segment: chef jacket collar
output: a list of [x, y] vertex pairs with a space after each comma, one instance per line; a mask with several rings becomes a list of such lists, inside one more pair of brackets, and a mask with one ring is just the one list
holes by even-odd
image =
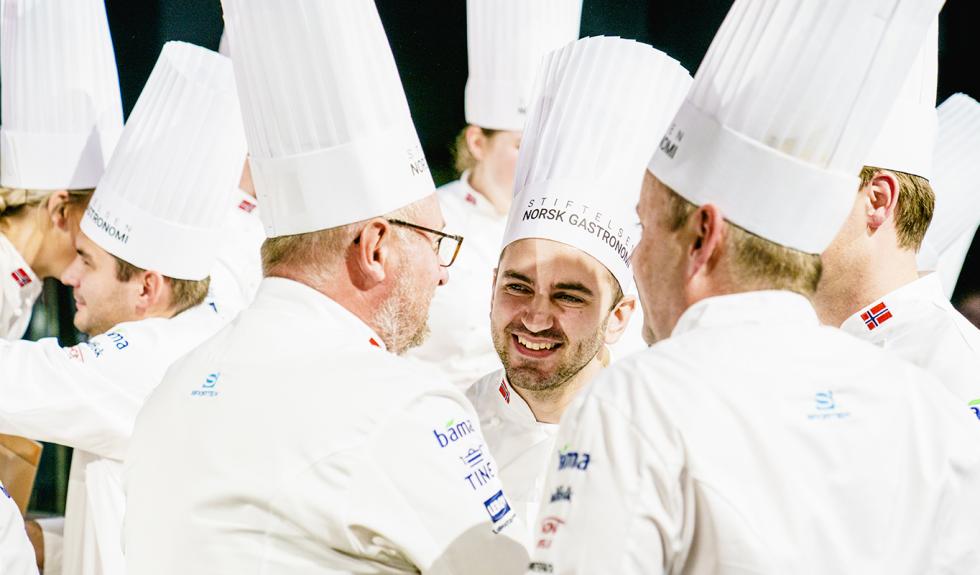
[[950, 306], [938, 273], [929, 273], [889, 293], [866, 306], [850, 317], [841, 325], [841, 329], [847, 332], [867, 339], [869, 332], [873, 332], [875, 339], [885, 338], [896, 329], [917, 318], [924, 305], [944, 308]]
[[789, 323], [815, 326], [820, 324], [815, 311], [809, 301], [803, 296], [793, 292], [780, 290], [763, 290], [709, 297], [690, 306], [681, 316], [672, 332], [672, 337], [701, 328], [751, 324], [770, 324], [784, 326]]
[[480, 213], [489, 217], [493, 217], [506, 220], [507, 214], [500, 215], [493, 205], [483, 194], [476, 190], [470, 185], [469, 180], [471, 174], [470, 170], [466, 170], [461, 175], [459, 179], [461, 186], [461, 190], [464, 201], [475, 209]]
[[490, 392], [493, 396], [492, 403], [496, 414], [507, 421], [524, 427], [535, 428], [553, 426], [557, 427], [557, 424], [546, 423], [537, 421], [532, 411], [525, 401], [509, 383], [504, 375], [502, 375], [499, 384]]
[[32, 306], [42, 290], [43, 284], [13, 245], [4, 235], [0, 232], [0, 262], [4, 263], [0, 269], [2, 286], [0, 293], [5, 303], [0, 305], [0, 309], [9, 305], [14, 317], [18, 317], [25, 312], [29, 313]]
[[340, 304], [309, 286], [293, 280], [277, 277], [266, 277], [261, 281], [255, 301], [270, 302], [278, 311], [300, 315], [307, 317], [325, 316], [324, 322], [328, 327], [331, 320], [344, 324], [346, 331], [342, 339], [351, 342], [362, 342], [367, 345], [386, 350], [385, 344], [380, 336], [359, 318]]

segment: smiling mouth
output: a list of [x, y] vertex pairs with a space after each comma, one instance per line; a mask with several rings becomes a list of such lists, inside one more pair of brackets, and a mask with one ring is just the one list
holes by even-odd
[[523, 355], [537, 358], [549, 356], [562, 346], [562, 342], [533, 342], [520, 335], [512, 334], [512, 340], [516, 349]]

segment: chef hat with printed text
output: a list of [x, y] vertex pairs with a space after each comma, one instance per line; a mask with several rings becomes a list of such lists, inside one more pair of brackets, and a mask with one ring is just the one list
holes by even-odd
[[933, 159], [937, 133], [936, 101], [938, 74], [938, 18], [929, 30], [924, 43], [909, 70], [903, 85], [882, 129], [863, 164], [911, 174], [930, 180], [932, 176]]
[[938, 107], [938, 136], [934, 158], [934, 169], [931, 184], [936, 196], [934, 213], [917, 258], [920, 271], [935, 271], [939, 274], [947, 295], [951, 296], [980, 222], [980, 103], [965, 94], [954, 94]]
[[851, 209], [859, 182], [859, 173], [941, 5], [943, 0], [828, 0], [817, 2], [801, 0], [735, 0], [696, 74], [692, 88], [648, 165], [651, 174], [695, 205], [717, 204], [728, 221], [768, 240], [805, 253], [820, 254], [837, 233]]
[[689, 74], [677, 61], [648, 45], [620, 38], [593, 37], [582, 39], [548, 55], [539, 69], [535, 100], [526, 127], [516, 169], [515, 194], [504, 237], [503, 247], [524, 238], [541, 238], [562, 242], [590, 254], [612, 273], [625, 293], [632, 284], [631, 255], [640, 235], [635, 211], [647, 162], [692, 82]]
[[1, 0], [3, 7], [0, 55], [0, 68], [3, 72], [0, 137], [0, 185], [9, 188], [48, 190], [94, 188], [102, 176], [122, 131], [123, 115], [114, 53], [103, 0]]
[[465, 116], [467, 123], [490, 129], [521, 131], [524, 125], [536, 71], [544, 55], [578, 38], [583, 0], [467, 0], [467, 36], [469, 72], [464, 94]]
[[220, 232], [245, 159], [246, 146], [230, 60], [210, 50], [182, 42], [166, 43], [127, 122], [116, 151], [82, 219], [81, 230], [104, 249], [128, 263], [177, 279], [200, 280], [208, 277], [222, 238]]
[[390, 48], [373, 0], [270, 2], [266, 0], [223, 0], [224, 15], [244, 117], [251, 171], [267, 236], [273, 237], [319, 231], [376, 217], [416, 202], [434, 193], [435, 187], [418, 138]]

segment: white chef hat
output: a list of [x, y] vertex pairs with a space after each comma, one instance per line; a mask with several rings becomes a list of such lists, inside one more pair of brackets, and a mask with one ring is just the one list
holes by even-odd
[[176, 279], [201, 280], [208, 276], [221, 240], [220, 231], [245, 159], [246, 146], [230, 60], [210, 50], [182, 42], [167, 42], [129, 118], [116, 151], [91, 200], [81, 224], [82, 231], [104, 249], [129, 263]]
[[934, 159], [934, 175], [931, 184], [936, 196], [935, 211], [918, 256], [919, 269], [923, 271], [937, 271], [948, 294], [952, 293], [980, 221], [980, 104], [965, 94], [954, 94], [938, 107], [938, 135]]
[[260, 0], [222, 0], [249, 146], [251, 171], [267, 235], [273, 237], [327, 229], [382, 215], [420, 200], [434, 192], [434, 186], [375, 4], [372, 0], [329, 1], [299, 0], [283, 3]]
[[933, 155], [937, 132], [936, 105], [938, 66], [938, 18], [933, 24], [918, 55], [910, 68], [904, 83], [882, 129], [865, 161], [865, 165], [903, 172], [930, 179], [932, 175]]
[[103, 0], [1, 0], [4, 4], [0, 58], [3, 73], [2, 92], [2, 126], [0, 130], [0, 184], [6, 187], [48, 190], [94, 188], [101, 177], [122, 130], [123, 116], [114, 54]]
[[806, 253], [820, 254], [835, 236], [850, 210], [859, 184], [858, 174], [931, 23], [943, 0], [899, 0], [880, 2], [781, 0], [736, 0], [716, 35], [696, 75], [689, 94], [649, 164], [650, 172], [693, 204], [718, 204], [727, 220], [769, 240]]
[[507, 223], [503, 246], [523, 238], [544, 238], [571, 245], [593, 256], [613, 274], [625, 292], [632, 285], [631, 255], [640, 235], [635, 209], [640, 193], [645, 165], [691, 84], [691, 76], [676, 60], [646, 44], [620, 38], [596, 37], [582, 39], [548, 55], [539, 70], [535, 101], [524, 134], [516, 169], [515, 196]]
[[523, 129], [536, 70], [544, 55], [578, 38], [581, 15], [582, 0], [467, 0], [467, 29], [469, 74], [466, 85], [464, 98], [466, 123], [492, 129], [519, 131]]

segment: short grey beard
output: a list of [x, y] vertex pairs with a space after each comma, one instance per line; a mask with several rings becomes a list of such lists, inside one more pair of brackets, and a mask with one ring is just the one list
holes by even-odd
[[411, 304], [411, 300], [405, 297], [407, 291], [400, 284], [391, 296], [380, 305], [373, 318], [373, 324], [390, 352], [400, 355], [412, 348], [417, 347], [423, 343], [428, 336], [430, 331], [427, 321], [423, 321], [420, 325], [413, 325], [413, 320], [406, 312], [406, 308]]

